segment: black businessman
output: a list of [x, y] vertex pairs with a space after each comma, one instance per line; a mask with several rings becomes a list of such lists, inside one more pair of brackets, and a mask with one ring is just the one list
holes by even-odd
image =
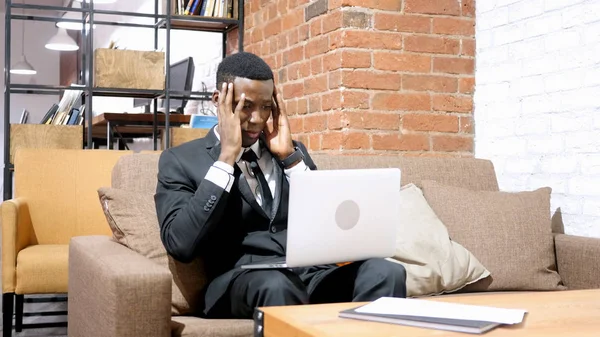
[[251, 53], [241, 52], [224, 58], [217, 69], [217, 89], [213, 94], [213, 101], [218, 111], [218, 123], [205, 137], [163, 151], [159, 161], [158, 181], [155, 199], [162, 241], [170, 255], [183, 263], [198, 257], [203, 258], [209, 283], [204, 291], [204, 316], [212, 318], [251, 318], [255, 307], [264, 306], [360, 301], [371, 301], [383, 296], [406, 297], [406, 275], [403, 266], [379, 258], [342, 265], [327, 265], [293, 269], [245, 270], [239, 266], [253, 262], [274, 260], [286, 255], [286, 243], [289, 177], [292, 172], [317, 169], [303, 143], [292, 140], [284, 103], [280, 93], [275, 87], [272, 70], [261, 58]]

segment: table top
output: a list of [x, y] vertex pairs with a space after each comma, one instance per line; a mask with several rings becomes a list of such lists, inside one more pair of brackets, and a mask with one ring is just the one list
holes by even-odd
[[[571, 337], [590, 336], [600, 336], [600, 290], [579, 290], [539, 292], [484, 293], [429, 297], [425, 299], [439, 301], [528, 310], [521, 325], [501, 326], [481, 335], [488, 337], [504, 336], [511, 337], [536, 337], [567, 336]], [[462, 336], [469, 336], [469, 334], [350, 319], [338, 318], [338, 313], [343, 310], [357, 307], [366, 303], [340, 303], [334, 304], [275, 307], [260, 308], [264, 315], [264, 337], [287, 336], [306, 337], [310, 336], [327, 337], [334, 336], [354, 337], [375, 336], [398, 337], [403, 336], [420, 337], [435, 336], [439, 337]]]

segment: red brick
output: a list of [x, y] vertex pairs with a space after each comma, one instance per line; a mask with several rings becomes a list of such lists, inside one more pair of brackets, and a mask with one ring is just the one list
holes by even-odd
[[407, 90], [423, 91], [446, 92], [456, 92], [458, 87], [458, 82], [457, 78], [453, 77], [436, 75], [418, 75], [404, 74], [402, 77], [402, 89]]
[[314, 38], [308, 41], [306, 45], [305, 54], [306, 58], [310, 58], [316, 55], [321, 55], [325, 53], [329, 50], [329, 42], [327, 36], [323, 36], [325, 37]]
[[416, 36], [406, 36], [404, 42], [404, 50], [408, 51], [417, 52], [448, 54], [458, 54], [460, 50], [460, 40], [442, 37], [414, 35]]
[[307, 132], [322, 131], [327, 129], [327, 115], [323, 114], [316, 115], [312, 114], [311, 114], [304, 116], [304, 132]]
[[344, 46], [344, 43], [345, 31], [340, 30], [336, 31], [335, 31], [328, 34], [329, 42], [329, 48], [330, 50], [334, 50], [340, 48]]
[[296, 140], [302, 143], [307, 147], [310, 149], [310, 144], [309, 138], [307, 134], [296, 134], [295, 136]]
[[377, 112], [371, 111], [367, 112], [361, 111], [348, 111], [346, 115], [348, 126], [354, 129], [363, 129], [370, 130], [374, 129], [379, 130], [399, 130], [400, 117], [398, 113], [382, 112]]
[[264, 38], [267, 38], [274, 35], [279, 34], [282, 30], [282, 20], [278, 18], [267, 23], [264, 28]]
[[374, 28], [380, 30], [385, 30], [402, 32], [421, 33], [430, 33], [431, 29], [431, 18], [422, 16], [408, 15], [397, 13], [377, 12], [374, 16]]
[[317, 151], [321, 149], [322, 135], [320, 134], [310, 134], [309, 137], [309, 149], [313, 151]]
[[399, 90], [401, 87], [401, 75], [394, 73], [386, 73], [374, 72], [370, 70], [355, 70], [351, 71], [343, 71], [342, 83], [345, 87], [352, 88], [372, 89], [391, 90]]
[[283, 85], [283, 98], [285, 99], [302, 97], [304, 94], [304, 87], [302, 83], [287, 83]]
[[309, 95], [315, 93], [319, 93], [324, 92], [328, 90], [328, 77], [327, 73], [322, 75], [309, 78], [304, 81], [304, 94]]
[[398, 0], [341, 0], [341, 6], [358, 7], [377, 9], [383, 10], [394, 11], [400, 11], [402, 6], [402, 1]]
[[328, 114], [328, 119], [327, 123], [329, 131], [330, 130], [340, 130], [347, 127], [348, 123], [344, 115], [341, 111], [335, 111], [332, 113]]
[[350, 108], [367, 109], [369, 108], [370, 96], [369, 92], [361, 91], [357, 91], [349, 89], [343, 91], [341, 99], [341, 104], [343, 108]]
[[472, 134], [474, 129], [474, 127], [473, 118], [468, 116], [461, 116], [460, 119], [460, 132], [463, 133], [468, 133]]
[[458, 35], [467, 36], [475, 36], [475, 21], [471, 19], [460, 18], [446, 17], [437, 17], [433, 18], [432, 25], [432, 32], [436, 34]]
[[351, 132], [345, 133], [343, 138], [342, 145], [342, 149], [370, 149], [371, 145], [370, 144], [370, 139], [369, 135], [363, 131], [356, 132]]
[[293, 11], [282, 17], [283, 27], [282, 25], [283, 31], [287, 31], [292, 29], [295, 28], [300, 25], [304, 22], [303, 17], [303, 13], [302, 9], [297, 9]]
[[403, 129], [415, 131], [426, 131], [449, 132], [459, 132], [459, 119], [457, 116], [449, 115], [439, 115], [428, 113], [425, 114], [410, 114], [402, 116], [402, 125]]
[[303, 128], [303, 122], [305, 120], [301, 117], [291, 117], [289, 118], [288, 119], [289, 123], [291, 132], [294, 133], [298, 133], [302, 132]]
[[426, 73], [431, 72], [431, 57], [426, 55], [420, 55], [403, 53], [382, 51], [376, 51], [373, 56], [374, 62], [374, 68], [381, 70], [404, 71]]
[[311, 74], [313, 75], [317, 75], [323, 73], [323, 57], [322, 59], [321, 55], [310, 60], [311, 68]]
[[429, 150], [429, 138], [424, 134], [410, 134], [388, 133], [383, 134], [376, 134], [372, 135], [373, 150], [386, 150], [409, 151], [424, 151]]
[[395, 33], [366, 31], [346, 30], [343, 39], [343, 46], [347, 47], [360, 48], [374, 49], [397, 50], [402, 49], [402, 39], [401, 35]]
[[338, 89], [333, 91], [328, 91], [322, 95], [322, 110], [325, 111], [336, 109], [340, 109], [341, 107], [341, 93]]
[[449, 152], [454, 151], [473, 151], [473, 136], [451, 135], [432, 135], [432, 151], [445, 151]]
[[327, 13], [322, 23], [322, 34], [326, 34], [330, 32], [338, 29], [342, 27], [343, 18], [342, 11], [338, 10], [338, 11]]
[[338, 69], [341, 67], [342, 54], [342, 50], [335, 50], [330, 52], [329, 52], [323, 56], [323, 68], [325, 71], [329, 71], [333, 70]]
[[334, 89], [339, 88], [342, 84], [342, 72], [341, 70], [337, 70], [329, 73], [329, 86], [328, 84], [329, 89]]
[[309, 37], [310, 28], [309, 24], [304, 24], [298, 27], [298, 35], [299, 41], [304, 41], [308, 39]]
[[461, 42], [461, 50], [460, 54], [462, 55], [469, 56], [475, 56], [475, 47], [476, 43], [475, 39], [462, 39]]
[[405, 13], [435, 14], [446, 15], [455, 15], [457, 16], [461, 14], [460, 1], [456, 0], [404, 0], [404, 9]]
[[461, 0], [462, 4], [462, 6], [461, 15], [467, 17], [475, 17], [475, 0]]
[[306, 114], [308, 111], [308, 100], [305, 98], [299, 98], [297, 104], [297, 113], [300, 114]]
[[322, 19], [320, 18], [315, 18], [310, 21], [310, 37], [313, 38], [321, 34], [322, 32]]
[[431, 99], [429, 93], [412, 93], [390, 92], [392, 93], [384, 92], [375, 93], [372, 103], [372, 108], [378, 110], [394, 110], [417, 111], [427, 111], [431, 109]]
[[321, 96], [319, 95], [313, 95], [309, 97], [308, 106], [308, 111], [309, 113], [320, 112], [322, 111], [321, 106]]
[[440, 95], [433, 95], [432, 100], [432, 109], [435, 111], [458, 112], [467, 113], [471, 113], [473, 109], [473, 97], [461, 95], [462, 96], [446, 95], [438, 94]]
[[261, 28], [257, 27], [256, 27], [251, 30], [251, 41], [252, 43], [256, 43], [262, 41], [263, 39], [263, 31]]
[[301, 61], [305, 58], [304, 54], [305, 50], [304, 51], [304, 46], [300, 45], [300, 46], [295, 47], [284, 52], [283, 53], [283, 63], [286, 65]]
[[474, 74], [474, 59], [461, 58], [453, 57], [435, 57], [433, 60], [433, 71], [435, 72], [451, 74]]
[[291, 29], [293, 30], [288, 31], [287, 36], [287, 42], [289, 46], [293, 46], [297, 44], [299, 42], [298, 33], [296, 29]]
[[295, 115], [297, 112], [297, 100], [288, 100], [284, 102], [285, 106], [285, 113], [290, 116]]
[[459, 82], [459, 87], [458, 91], [461, 93], [470, 94], [474, 93], [475, 82], [475, 78], [473, 77], [467, 77], [463, 78], [460, 78], [458, 82]]
[[328, 132], [324, 134], [323, 133], [322, 144], [322, 149], [325, 150], [340, 150], [342, 146], [344, 137], [344, 133], [340, 131], [334, 131], [332, 132]]
[[351, 50], [343, 50], [341, 54], [341, 66], [345, 68], [371, 68], [371, 51]]

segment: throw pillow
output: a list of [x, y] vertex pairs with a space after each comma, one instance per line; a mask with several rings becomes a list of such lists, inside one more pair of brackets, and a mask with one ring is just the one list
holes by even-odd
[[450, 240], [447, 229], [428, 204], [421, 191], [415, 184], [409, 184], [401, 188], [401, 219], [398, 223], [396, 255], [390, 260], [400, 263], [405, 267], [407, 274], [407, 296], [413, 297], [428, 295], [436, 295], [456, 291], [467, 285], [489, 276], [489, 272], [477, 259], [474, 255], [458, 243]]
[[443, 185], [433, 181], [423, 181], [423, 191], [426, 199], [440, 219], [447, 226], [452, 240], [461, 244], [475, 255], [491, 272], [491, 278], [470, 286], [469, 291], [537, 290], [558, 290], [565, 289], [556, 268], [553, 235], [551, 231], [550, 204], [551, 188], [545, 187], [534, 191], [514, 192], [504, 192], [476, 191]]
[[169, 270], [173, 276], [172, 291], [172, 315], [182, 315], [198, 313], [201, 299], [201, 291], [206, 281], [201, 260], [198, 259], [190, 263], [181, 263], [169, 256], [160, 238], [160, 233], [153, 195], [149, 193], [135, 192], [107, 187], [98, 189], [99, 198], [105, 215], [115, 240]]

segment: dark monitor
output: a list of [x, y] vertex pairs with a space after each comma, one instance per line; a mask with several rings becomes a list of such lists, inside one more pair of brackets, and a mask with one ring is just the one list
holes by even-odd
[[[169, 110], [176, 110], [181, 114], [188, 101], [185, 97], [189, 97], [191, 94], [195, 69], [194, 61], [192, 57], [188, 57], [170, 66], [170, 82], [169, 86], [171, 93], [174, 91], [178, 92], [178, 96], [183, 96], [183, 98], [173, 99], [169, 99]], [[149, 106], [152, 100], [148, 99], [142, 99], [136, 98], [133, 103], [134, 107]], [[162, 100], [159, 110], [164, 110], [166, 104], [165, 100]], [[145, 111], [149, 113], [149, 108]]]

